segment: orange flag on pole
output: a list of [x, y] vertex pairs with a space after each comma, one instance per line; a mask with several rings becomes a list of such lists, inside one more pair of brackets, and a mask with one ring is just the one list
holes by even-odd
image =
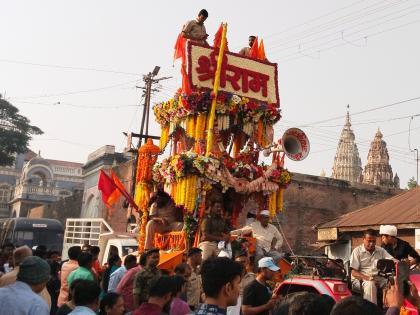
[[101, 169], [98, 184], [98, 188], [102, 193], [102, 199], [105, 204], [108, 208], [111, 208], [119, 198], [121, 195], [121, 193], [111, 178], [102, 170]]
[[182, 63], [185, 64], [186, 60], [186, 38], [184, 38], [182, 32], [178, 35], [178, 37], [174, 47], [174, 56], [173, 61], [174, 63], [177, 59], [182, 58]]
[[249, 57], [256, 59], [258, 58], [259, 51], [258, 42], [258, 36], [254, 41], [254, 42], [250, 50], [249, 51]]
[[264, 46], [263, 39], [261, 39], [258, 49], [258, 59], [260, 60], [264, 60], [262, 61], [266, 60], [265, 50]]
[[113, 205], [117, 202], [122, 195], [126, 198], [130, 205], [137, 210], [138, 208], [131, 196], [129, 195], [124, 186], [116, 175], [111, 171], [111, 177], [106, 174], [102, 169], [101, 169], [98, 184], [98, 188], [102, 194], [102, 199], [106, 206], [111, 210]]
[[[221, 44], [223, 29], [223, 24], [222, 22], [218, 30], [215, 35], [213, 43], [214, 43], [214, 47], [220, 48]], [[225, 51], [229, 51], [228, 47], [227, 38], [226, 41]]]

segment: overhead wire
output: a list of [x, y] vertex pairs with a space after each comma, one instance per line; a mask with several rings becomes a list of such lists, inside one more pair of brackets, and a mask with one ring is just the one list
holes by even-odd
[[[399, 5], [403, 2], [405, 2], [408, 0], [402, 1], [398, 0], [398, 1], [392, 3], [370, 11], [364, 12], [360, 15], [353, 18], [351, 16], [353, 13], [340, 17], [326, 23], [319, 25], [307, 30], [289, 37], [291, 39], [281, 41], [274, 45], [267, 45], [270, 47], [266, 51], [271, 51], [288, 44], [292, 42], [300, 42], [304, 39], [323, 32], [332, 30], [338, 28], [338, 27], [343, 28], [342, 26], [354, 21], [356, 21], [365, 17], [379, 12], [387, 9], [394, 6]], [[371, 7], [375, 5], [372, 5], [357, 12], [361, 12], [366, 9]], [[384, 3], [381, 0], [378, 4]], [[330, 22], [337, 22], [338, 23], [332, 23]]]
[[115, 84], [97, 88], [88, 89], [80, 90], [50, 94], [38, 95], [33, 96], [15, 97], [8, 97], [8, 99], [12, 100], [33, 99], [42, 98], [46, 98], [71, 95], [85, 93], [89, 93], [93, 92], [106, 90], [115, 88], [134, 83], [139, 81], [138, 79], [136, 80], [126, 81], [126, 82]]
[[[271, 46], [269, 51], [273, 51], [277, 52], [273, 55], [275, 56], [279, 55], [279, 52], [285, 51], [290, 49], [297, 48], [298, 44], [305, 47], [309, 43], [316, 42], [328, 37], [335, 36], [342, 34], [333, 40], [339, 40], [346, 41], [344, 38], [344, 32], [346, 32], [346, 37], [354, 35], [362, 32], [390, 22], [395, 20], [400, 19], [417, 12], [420, 5], [418, 4], [403, 9], [395, 12], [395, 11], [385, 15], [369, 20], [358, 23], [358, 24], [339, 29], [335, 28], [331, 29], [331, 31], [324, 35], [316, 37], [306, 41], [295, 40], [289, 42], [295, 42], [295, 44], [290, 45], [286, 46], [272, 49]], [[347, 32], [359, 26], [377, 21], [389, 16], [393, 16], [394, 14], [402, 12], [414, 8], [418, 8], [402, 15], [395, 16], [387, 20], [365, 28], [358, 30], [356, 30], [349, 34]], [[317, 45], [323, 45], [324, 43], [328, 43], [331, 41], [328, 41]], [[366, 35], [365, 35], [365, 37], [371, 37]]]
[[[419, 23], [420, 19], [416, 20], [414, 20], [407, 23], [403, 24], [383, 30], [378, 32], [365, 35], [362, 36], [352, 40], [354, 42], [365, 38], [366, 37], [371, 38], [380, 35], [384, 33], [390, 32], [407, 26]], [[311, 50], [311, 49], [319, 47], [319, 45], [317, 46], [300, 50], [298, 53], [289, 55], [291, 57], [287, 59], [287, 58], [279, 62], [283, 64], [306, 56], [301, 53]], [[327, 51], [344, 45], [348, 45], [348, 43], [346, 42], [342, 42], [326, 48], [325, 48], [314, 50], [318, 53]], [[336, 41], [337, 39], [333, 40], [331, 41]]]
[[[351, 115], [352, 117], [358, 115], [366, 113], [375, 111], [386, 108], [392, 107], [403, 104], [415, 101], [420, 100], [420, 96], [416, 97], [415, 97], [403, 100], [389, 104], [384, 105], [375, 107], [368, 109], [352, 113]], [[334, 117], [321, 120], [304, 124], [297, 126], [298, 127], [305, 127], [322, 123], [336, 120], [345, 118], [347, 116], [345, 115], [339, 115], [341, 116], [336, 116]]]
[[117, 109], [131, 107], [137, 107], [140, 106], [136, 104], [122, 105], [108, 105], [110, 106], [102, 105], [83, 105], [64, 102], [59, 101], [52, 103], [38, 102], [20, 101], [15, 102], [18, 104], [29, 104], [45, 106], [60, 107], [64, 106], [69, 107], [85, 109]]
[[6, 59], [0, 59], [0, 62], [7, 63], [18, 64], [34, 66], [63, 69], [69, 70], [88, 71], [99, 72], [116, 74], [120, 74], [134, 76], [141, 76], [141, 74], [139, 73], [121, 71], [102, 69], [90, 67], [67, 66], [62, 65], [39, 63], [23, 61], [18, 60]]

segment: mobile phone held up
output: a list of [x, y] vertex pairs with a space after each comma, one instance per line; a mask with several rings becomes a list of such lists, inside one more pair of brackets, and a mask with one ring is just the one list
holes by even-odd
[[398, 287], [402, 292], [404, 297], [406, 297], [410, 295], [410, 289], [408, 281], [409, 281], [409, 266], [407, 263], [403, 262], [397, 262], [396, 265], [396, 277], [395, 281], [398, 286]]

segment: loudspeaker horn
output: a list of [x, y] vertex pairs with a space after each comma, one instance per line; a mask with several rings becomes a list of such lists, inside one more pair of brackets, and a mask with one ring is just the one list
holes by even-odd
[[267, 157], [274, 152], [284, 152], [288, 158], [294, 161], [301, 161], [305, 159], [308, 155], [310, 150], [310, 145], [309, 140], [305, 133], [301, 129], [297, 128], [291, 128], [286, 130], [282, 137], [282, 139], [277, 143], [270, 146], [263, 151], [263, 155]]

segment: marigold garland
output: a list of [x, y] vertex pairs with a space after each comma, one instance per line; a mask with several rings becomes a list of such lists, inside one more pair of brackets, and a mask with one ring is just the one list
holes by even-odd
[[140, 182], [136, 184], [136, 187], [134, 200], [140, 210], [142, 210], [146, 209], [150, 199], [150, 191], [147, 183], [143, 182]]
[[164, 125], [166, 126], [162, 126], [161, 129], [160, 145], [159, 145], [161, 152], [165, 148], [169, 140], [169, 125]]
[[276, 200], [277, 204], [276, 207], [277, 212], [279, 212], [283, 211], [283, 207], [284, 193], [284, 188], [280, 188], [277, 192], [277, 196]]
[[177, 182], [172, 184], [175, 188], [174, 189], [175, 196], [174, 200], [176, 205], [184, 207], [189, 213], [193, 213], [195, 206], [197, 198], [197, 190], [198, 178], [195, 174], [179, 178]]
[[272, 218], [276, 215], [277, 201], [277, 192], [274, 192], [270, 194], [268, 200], [268, 210], [270, 214], [270, 218]]
[[138, 239], [139, 241], [138, 246], [138, 250], [140, 253], [144, 252], [145, 239], [146, 233], [146, 227], [148, 219], [148, 212], [146, 208], [142, 213], [141, 222], [139, 230], [139, 234]]
[[136, 178], [136, 182], [145, 181], [152, 181], [152, 169], [157, 160], [158, 155], [160, 152], [160, 148], [153, 144], [153, 140], [150, 138], [148, 138], [145, 144], [140, 147], [138, 151], [138, 158]]
[[195, 127], [195, 137], [196, 141], [199, 141], [204, 140], [205, 134], [206, 123], [207, 119], [207, 115], [205, 114], [199, 114], [197, 117], [197, 119]]

